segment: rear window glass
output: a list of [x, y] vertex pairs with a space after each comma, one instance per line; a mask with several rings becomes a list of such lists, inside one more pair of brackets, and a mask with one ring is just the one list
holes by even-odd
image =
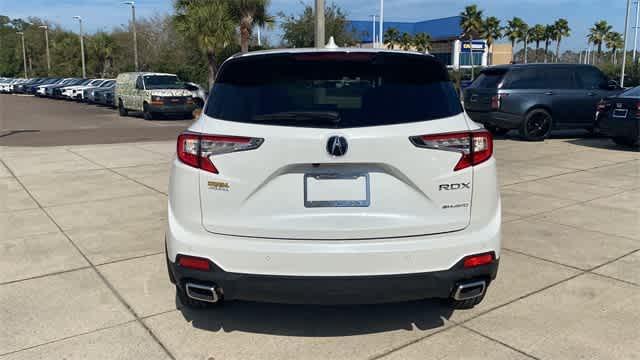
[[627, 90], [621, 93], [620, 96], [629, 97], [640, 97], [640, 86], [639, 86]]
[[223, 66], [212, 90], [206, 110], [208, 116], [224, 120], [259, 124], [310, 127], [340, 128], [385, 125], [424, 121], [456, 115], [462, 111], [460, 103], [444, 66], [431, 56], [384, 53], [331, 53], [305, 53], [250, 56], [229, 61]]
[[506, 72], [506, 70], [497, 70], [495, 71], [483, 71], [474, 81], [470, 86], [472, 88], [476, 88], [497, 89], [499, 84], [501, 83]]
[[510, 71], [503, 84], [503, 88], [512, 89], [543, 89], [549, 86], [546, 81], [543, 70], [532, 67], [529, 68], [517, 69]]

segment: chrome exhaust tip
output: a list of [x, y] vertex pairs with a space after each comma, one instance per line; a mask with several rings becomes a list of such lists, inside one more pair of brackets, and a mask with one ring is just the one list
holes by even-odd
[[479, 297], [483, 295], [486, 290], [486, 281], [482, 280], [483, 281], [477, 281], [465, 283], [458, 285], [454, 293], [453, 298], [456, 300], [465, 300]]
[[202, 285], [197, 284], [193, 283], [186, 283], [185, 286], [187, 296], [192, 299], [205, 302], [211, 303], [215, 303], [219, 301], [219, 297], [217, 291], [216, 286]]

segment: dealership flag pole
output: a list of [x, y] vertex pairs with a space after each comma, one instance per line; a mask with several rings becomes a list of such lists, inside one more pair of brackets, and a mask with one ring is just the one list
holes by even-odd
[[620, 86], [624, 88], [624, 79], [625, 75], [626, 59], [627, 41], [628, 19], [630, 10], [630, 6], [631, 4], [630, 0], [627, 0], [626, 14], [625, 18], [624, 27], [624, 36], [623, 55], [623, 59], [621, 73]]
[[383, 27], [384, 17], [384, 0], [380, 0], [380, 9], [379, 28], [379, 35], [378, 33], [379, 39], [380, 47], [384, 47], [384, 37], [383, 39], [384, 33]]

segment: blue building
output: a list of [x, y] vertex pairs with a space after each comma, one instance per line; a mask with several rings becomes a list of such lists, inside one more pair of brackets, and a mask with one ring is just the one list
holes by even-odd
[[[398, 30], [400, 34], [407, 33], [413, 36], [419, 33], [425, 33], [430, 35], [432, 48], [430, 53], [449, 66], [456, 68], [471, 66], [471, 54], [469, 40], [462, 38], [462, 29], [460, 25], [461, 16], [450, 17], [416, 22], [406, 22], [384, 21], [383, 28], [383, 35], [390, 27]], [[373, 20], [366, 21], [354, 20], [349, 21], [359, 40], [360, 46], [365, 47], [372, 47], [381, 42], [378, 19], [376, 19], [375, 24]], [[473, 64], [477, 66], [487, 66], [488, 51], [485, 40], [473, 40]]]

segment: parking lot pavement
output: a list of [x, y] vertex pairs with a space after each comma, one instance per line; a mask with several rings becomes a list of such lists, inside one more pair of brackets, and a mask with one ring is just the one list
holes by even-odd
[[169, 164], [174, 152], [174, 141], [44, 147], [0, 147], [0, 229], [0, 359], [84, 358], [115, 359], [279, 359], [284, 358], [343, 359], [531, 359], [635, 359], [639, 355], [640, 251], [640, 153], [616, 148], [606, 139], [555, 138], [541, 143], [521, 142], [513, 137], [495, 140], [503, 197], [504, 245], [499, 273], [482, 304], [471, 310], [453, 312], [441, 302], [429, 300], [387, 305], [335, 307], [299, 306], [237, 302], [201, 312], [182, 309], [167, 278], [163, 244]]
[[166, 140], [173, 139], [193, 121], [180, 119], [145, 121], [140, 114], [127, 117], [120, 117], [115, 109], [63, 100], [56, 100], [31, 96], [21, 96], [0, 94], [0, 145], [43, 146], [122, 143], [127, 142]]

